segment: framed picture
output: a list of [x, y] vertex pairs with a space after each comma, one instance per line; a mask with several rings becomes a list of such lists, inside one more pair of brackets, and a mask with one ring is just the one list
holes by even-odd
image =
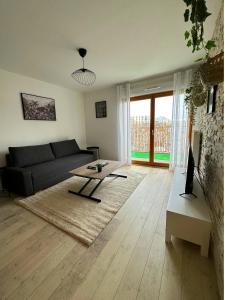
[[214, 112], [215, 110], [216, 99], [217, 85], [213, 86], [211, 86], [208, 91], [208, 96], [207, 109], [207, 113], [210, 114]]
[[21, 97], [23, 110], [23, 115], [25, 120], [39, 120], [56, 121], [56, 119], [55, 100], [50, 98], [23, 93], [21, 93]]
[[106, 101], [99, 101], [101, 102], [96, 102], [95, 104], [96, 114], [96, 118], [103, 118], [107, 117], [107, 110]]

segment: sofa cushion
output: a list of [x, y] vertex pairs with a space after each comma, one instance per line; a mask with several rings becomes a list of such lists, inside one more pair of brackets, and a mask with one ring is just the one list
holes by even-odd
[[54, 160], [55, 158], [52, 151], [50, 144], [45, 144], [43, 145], [28, 146], [20, 147], [9, 147], [9, 151], [11, 158], [13, 166], [18, 167], [23, 167], [30, 166], [32, 165]]
[[71, 139], [73, 140], [68, 140], [57, 142], [51, 143], [52, 150], [56, 158], [64, 157], [67, 156], [75, 154], [79, 152], [80, 150], [80, 149], [75, 140], [76, 139]]
[[74, 155], [56, 159], [53, 161], [47, 162], [40, 164], [31, 166], [26, 168], [26, 170], [30, 171], [32, 178], [35, 192], [44, 189], [72, 176], [69, 172], [71, 170], [93, 161], [93, 154], [76, 154]]

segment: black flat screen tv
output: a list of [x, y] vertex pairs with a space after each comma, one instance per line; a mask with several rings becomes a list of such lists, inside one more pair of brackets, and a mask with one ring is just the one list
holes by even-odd
[[194, 170], [195, 166], [194, 159], [191, 146], [189, 146], [188, 162], [187, 167], [186, 176], [185, 193], [186, 194], [192, 194], [193, 188], [193, 184]]

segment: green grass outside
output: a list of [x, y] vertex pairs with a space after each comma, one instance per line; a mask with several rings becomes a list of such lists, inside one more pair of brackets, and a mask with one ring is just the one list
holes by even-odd
[[[149, 152], [140, 152], [132, 151], [131, 153], [132, 159], [148, 159], [149, 161]], [[154, 153], [154, 160], [156, 161], [158, 160], [163, 161], [167, 161], [167, 163], [170, 159], [170, 153]]]

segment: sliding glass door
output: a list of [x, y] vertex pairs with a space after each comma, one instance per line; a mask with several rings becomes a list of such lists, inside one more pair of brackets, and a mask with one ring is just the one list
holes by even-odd
[[151, 105], [150, 99], [143, 99], [145, 100], [133, 101], [132, 100], [130, 108], [131, 120], [131, 156], [132, 160], [136, 160], [142, 162], [149, 162], [150, 156], [150, 119]]
[[159, 97], [155, 98], [155, 106], [154, 129], [154, 163], [166, 163], [168, 164], [170, 160], [170, 148], [171, 136], [172, 114], [172, 109], [173, 97], [171, 96], [165, 96], [163, 97]]
[[132, 162], [135, 163], [157, 166], [168, 166], [170, 158], [170, 144], [171, 136], [172, 114], [172, 103], [173, 97], [171, 91], [154, 94], [146, 95], [131, 98], [131, 115], [130, 113], [131, 121], [131, 152]]

